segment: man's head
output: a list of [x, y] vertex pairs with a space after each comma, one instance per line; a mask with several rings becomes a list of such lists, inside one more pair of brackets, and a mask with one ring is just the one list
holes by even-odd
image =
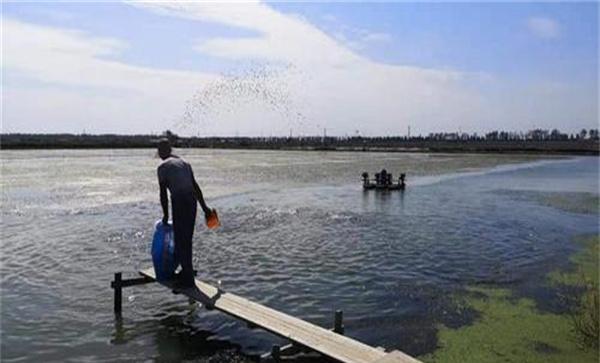
[[171, 151], [172, 151], [170, 143], [168, 139], [167, 138], [163, 138], [159, 140], [158, 145], [158, 154], [160, 158], [164, 160], [165, 159], [171, 156]]

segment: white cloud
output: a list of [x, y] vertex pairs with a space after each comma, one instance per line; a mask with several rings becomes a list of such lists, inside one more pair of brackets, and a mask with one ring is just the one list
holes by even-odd
[[532, 17], [527, 20], [527, 25], [530, 32], [536, 36], [546, 39], [554, 39], [560, 37], [561, 33], [561, 27], [559, 23], [552, 19], [544, 17]]
[[339, 30], [333, 33], [333, 37], [342, 44], [351, 49], [357, 51], [362, 51], [371, 46], [376, 45], [380, 45], [390, 43], [393, 39], [390, 34], [381, 32], [372, 32], [368, 30], [360, 28], [342, 27], [345, 30]]
[[336, 16], [332, 14], [324, 14], [320, 17], [324, 20], [330, 22], [337, 22], [337, 20], [338, 20]]
[[323, 20], [329, 23], [330, 32], [335, 39], [351, 49], [359, 51], [364, 49], [372, 45], [379, 45], [389, 43], [393, 40], [392, 35], [388, 33], [369, 30], [370, 29], [347, 25], [338, 20], [338, 18], [332, 15], [327, 14], [322, 16]]
[[[19, 129], [23, 122], [55, 122], [57, 131], [80, 131], [69, 126], [76, 122], [87, 122], [91, 119], [98, 121], [87, 130], [95, 129], [99, 132], [123, 132], [136, 129], [141, 133], [145, 123], [153, 123], [158, 130], [162, 121], [180, 114], [186, 100], [194, 91], [215, 78], [215, 75], [140, 67], [111, 60], [107, 57], [118, 55], [127, 45], [118, 39], [93, 37], [80, 31], [35, 25], [8, 18], [3, 18], [3, 72], [6, 78], [19, 79], [5, 86], [4, 95], [3, 126], [10, 130]], [[39, 110], [37, 118], [31, 113]], [[24, 119], [23, 114], [29, 115], [29, 120]], [[130, 121], [134, 127], [123, 124]], [[85, 109], [81, 105], [94, 106]]]
[[[458, 119], [465, 123], [470, 122], [468, 110], [475, 109], [480, 102], [477, 92], [467, 84], [475, 80], [478, 76], [449, 70], [440, 70], [379, 64], [356, 54], [327, 34], [300, 18], [279, 13], [263, 3], [241, 4], [227, 6], [203, 3], [172, 4], [168, 3], [154, 3], [148, 7], [159, 12], [198, 20], [239, 26], [256, 31], [260, 35], [249, 38], [224, 38], [210, 39], [199, 44], [196, 49], [204, 54], [235, 59], [257, 59], [268, 63], [291, 65], [295, 71], [285, 79], [290, 84], [287, 90], [297, 102], [298, 110], [313, 127], [306, 132], [320, 132], [316, 126], [326, 126], [333, 133], [343, 133], [349, 130], [368, 129], [374, 134], [405, 132], [407, 124], [430, 123], [427, 128], [452, 128]], [[238, 118], [238, 124], [233, 126], [234, 118], [224, 119], [221, 125], [251, 131], [242, 124], [251, 117], [245, 113]], [[259, 124], [264, 129], [280, 128], [279, 124], [248, 121], [248, 125], [255, 129]], [[380, 34], [364, 34], [373, 41], [384, 41], [388, 38]]]
[[362, 41], [367, 42], [387, 43], [392, 41], [392, 37], [390, 34], [381, 32], [366, 32], [362, 37]]
[[14, 70], [40, 81], [82, 86], [109, 87], [120, 89], [126, 89], [147, 94], [153, 94], [165, 87], [183, 87], [188, 90], [198, 87], [205, 81], [212, 79], [210, 75], [170, 70], [161, 70], [130, 65], [105, 58], [117, 54], [127, 45], [116, 39], [91, 37], [80, 31], [34, 25], [6, 18], [3, 21], [3, 67], [8, 70]]
[[[301, 17], [281, 13], [262, 3], [215, 4], [211, 3], [136, 3], [142, 9], [150, 9], [161, 14], [249, 29], [258, 34], [252, 38], [210, 38], [196, 44], [199, 56], [208, 55], [242, 61], [254, 60], [258, 66], [247, 74], [225, 77], [214, 74], [142, 67], [114, 60], [127, 45], [117, 39], [95, 37], [79, 31], [34, 25], [8, 18], [3, 19], [3, 71], [6, 79], [23, 79], [27, 82], [7, 82], [3, 94], [3, 123], [10, 131], [79, 131], [84, 128], [90, 132], [149, 132], [171, 127], [186, 110], [193, 116], [204, 117], [182, 131], [190, 133], [215, 134], [287, 134], [292, 127], [295, 133], [318, 134], [325, 126], [330, 134], [346, 134], [358, 129], [364, 134], [403, 134], [410, 123], [413, 133], [462, 129], [477, 131], [493, 128], [554, 127], [565, 128], [564, 122], [595, 122], [598, 116], [596, 83], [589, 87], [568, 85], [549, 88], [547, 84], [529, 85], [510, 84], [491, 75], [377, 63], [354, 52], [345, 43], [320, 30]], [[365, 31], [357, 34], [373, 42], [390, 42], [388, 35]], [[191, 106], [185, 109], [185, 101], [191, 99]], [[261, 69], [277, 69], [273, 73]]]

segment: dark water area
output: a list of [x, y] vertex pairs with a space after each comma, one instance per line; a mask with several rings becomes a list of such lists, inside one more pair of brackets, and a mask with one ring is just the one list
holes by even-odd
[[[598, 157], [538, 160], [523, 156], [217, 151], [196, 150], [183, 153], [193, 166], [210, 206], [218, 209], [223, 227], [211, 232], [198, 222], [194, 239], [194, 263], [200, 278], [212, 283], [221, 281], [223, 289], [323, 326], [331, 326], [335, 309], [344, 309], [346, 334], [366, 343], [420, 355], [436, 348], [436, 323], [457, 326], [471, 322], [475, 314], [454, 305], [451, 296], [472, 284], [492, 284], [520, 288], [523, 294], [538, 295], [539, 280], [550, 270], [568, 265], [568, 256], [579, 248], [571, 241], [579, 234], [598, 234], [597, 200], [598, 196]], [[98, 151], [2, 151], [1, 357], [3, 362], [50, 361], [239, 361], [268, 350], [280, 340], [217, 312], [205, 310], [155, 284], [124, 289], [123, 320], [114, 319], [110, 281], [117, 270], [132, 278], [138, 269], [152, 265], [149, 253], [153, 224], [161, 216], [155, 170], [157, 162], [148, 151], [113, 151], [108, 155]], [[404, 193], [363, 191], [359, 183], [362, 170], [373, 172], [383, 166], [393, 173], [408, 172], [408, 188]], [[585, 211], [564, 206], [564, 200], [574, 200], [593, 205]]]

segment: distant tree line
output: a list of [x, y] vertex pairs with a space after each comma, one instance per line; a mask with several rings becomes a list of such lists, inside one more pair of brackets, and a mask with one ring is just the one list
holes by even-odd
[[126, 135], [104, 134], [100, 135], [80, 134], [0, 134], [0, 149], [19, 149], [30, 148], [34, 149], [55, 148], [142, 148], [155, 147], [158, 139], [162, 137], [168, 137], [176, 147], [247, 149], [280, 149], [325, 150], [378, 151], [479, 152], [554, 152], [598, 154], [599, 135], [597, 129], [582, 130], [576, 134], [565, 134], [556, 129], [552, 130], [535, 129], [525, 132], [501, 131], [492, 131], [481, 135], [455, 132], [451, 133], [431, 133], [425, 136], [383, 136], [375, 137], [353, 136], [324, 136], [270, 137], [181, 137], [168, 130], [159, 135]]
[[595, 140], [599, 139], [598, 129], [582, 129], [579, 133], [573, 134], [562, 133], [557, 129], [548, 130], [542, 129], [536, 129], [525, 132], [503, 131], [492, 131], [479, 136], [477, 133], [470, 134], [466, 133], [430, 133], [427, 138], [430, 140], [487, 140], [496, 141], [500, 140], [507, 141], [521, 141], [525, 140], [544, 141], [548, 140], [552, 141], [565, 140], [587, 140], [585, 139]]

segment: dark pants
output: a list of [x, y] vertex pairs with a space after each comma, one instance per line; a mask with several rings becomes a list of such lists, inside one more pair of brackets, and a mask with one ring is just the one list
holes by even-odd
[[181, 282], [186, 285], [194, 285], [194, 280], [192, 258], [192, 241], [197, 211], [197, 202], [193, 195], [189, 194], [183, 195], [172, 195], [172, 218], [174, 231], [175, 253], [175, 259], [180, 263], [182, 268], [181, 275]]

